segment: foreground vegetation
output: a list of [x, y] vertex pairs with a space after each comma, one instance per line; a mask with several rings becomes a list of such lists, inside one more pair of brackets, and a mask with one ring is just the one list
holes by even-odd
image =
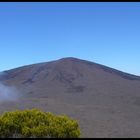
[[24, 110], [22, 111], [18, 110], [11, 112], [7, 112], [1, 115], [0, 118], [0, 137], [3, 138], [41, 138], [45, 137], [50, 138], [78, 138], [80, 135], [80, 131], [79, 126], [76, 120], [70, 119], [68, 116], [64, 115], [55, 115], [49, 112], [43, 112], [37, 109], [32, 109], [30, 110]]

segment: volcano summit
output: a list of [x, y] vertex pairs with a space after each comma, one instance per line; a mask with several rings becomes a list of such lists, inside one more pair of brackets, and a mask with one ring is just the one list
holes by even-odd
[[13, 86], [17, 88], [21, 97], [16, 101], [12, 102], [12, 101], [0, 103], [0, 111], [1, 113], [8, 110], [22, 109], [33, 108], [39, 108], [45, 111], [50, 111], [59, 114], [67, 114], [73, 118], [78, 120], [80, 127], [82, 131], [82, 137], [140, 137], [140, 77], [138, 76], [126, 73], [109, 67], [92, 62], [75, 58], [69, 57], [53, 61], [29, 65], [5, 71], [4, 70], [5, 75], [0, 75], [0, 80], [4, 85], [9, 86]]

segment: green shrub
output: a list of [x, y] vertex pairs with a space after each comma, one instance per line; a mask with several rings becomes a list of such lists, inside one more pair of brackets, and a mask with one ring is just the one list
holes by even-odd
[[68, 116], [64, 115], [55, 115], [49, 112], [43, 112], [37, 109], [32, 109], [30, 110], [26, 110], [22, 111], [18, 110], [11, 112], [7, 112], [1, 115], [0, 118], [0, 137], [9, 138], [17, 137], [26, 138], [41, 138], [45, 137], [50, 138], [78, 138], [80, 135], [80, 131], [79, 126], [76, 120], [70, 119]]

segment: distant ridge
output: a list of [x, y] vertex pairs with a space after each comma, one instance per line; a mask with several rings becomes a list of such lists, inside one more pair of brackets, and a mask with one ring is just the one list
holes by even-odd
[[118, 74], [116, 75], [123, 77], [121, 78], [125, 78], [131, 80], [140, 80], [140, 76], [139, 76], [125, 72], [121, 71], [122, 70], [118, 70], [114, 68], [113, 68], [100, 64], [86, 60], [78, 59], [80, 58], [70, 57], [64, 57], [66, 58], [62, 58], [57, 60], [46, 62], [45, 62], [34, 64], [23, 66], [9, 70], [3, 71], [6, 73], [7, 73], [12, 70], [15, 70], [21, 68], [28, 67], [29, 65], [29, 67], [33, 65], [42, 65], [53, 62], [66, 61], [70, 61], [79, 63], [78, 62], [84, 63], [89, 65], [93, 65], [102, 69], [105, 71], [113, 74]]

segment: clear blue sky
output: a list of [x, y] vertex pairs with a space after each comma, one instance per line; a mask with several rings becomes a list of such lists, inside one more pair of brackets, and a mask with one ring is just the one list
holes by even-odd
[[75, 57], [92, 61], [130, 73], [140, 75], [140, 3], [136, 2], [119, 2], [104, 2], [106, 3], [101, 2], [97, 3], [93, 2], [51, 2], [53, 3], [47, 2], [14, 2], [10, 3], [6, 2], [4, 3], [0, 3], [0, 71], [6, 70], [17, 67], [30, 64], [41, 62], [45, 62], [65, 57]]

